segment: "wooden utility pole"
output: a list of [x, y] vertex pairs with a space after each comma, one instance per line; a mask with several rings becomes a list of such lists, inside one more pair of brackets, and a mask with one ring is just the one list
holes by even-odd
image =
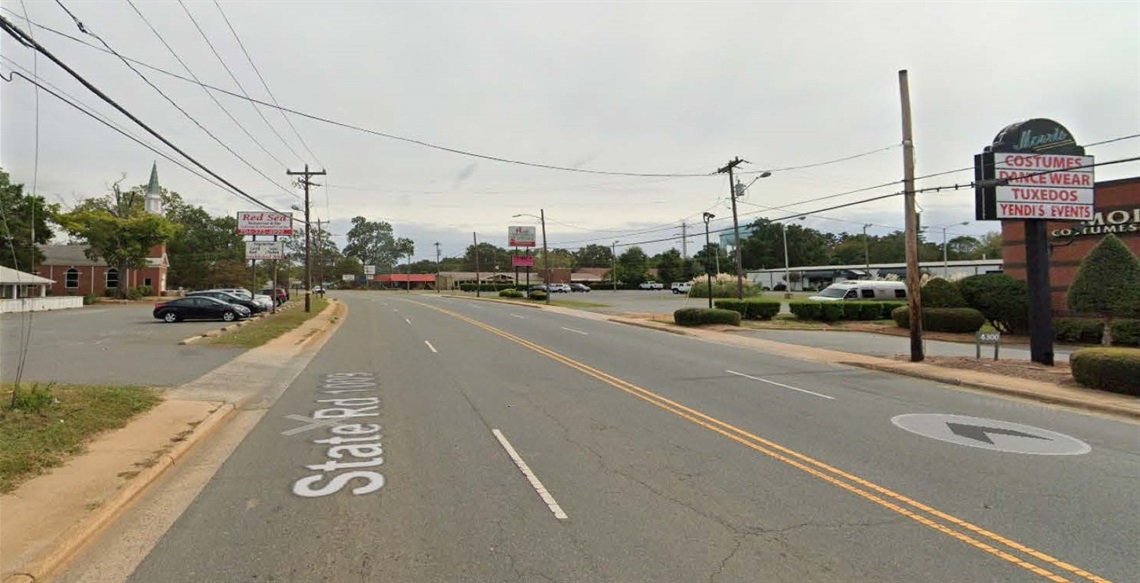
[[312, 273], [311, 266], [310, 197], [311, 176], [320, 175], [325, 175], [327, 171], [309, 171], [309, 164], [305, 164], [304, 170], [296, 172], [287, 170], [287, 175], [295, 175], [302, 176], [301, 183], [304, 187], [305, 243], [305, 277], [306, 281], [305, 298], [305, 312], [311, 312], [311, 277]]
[[322, 291], [322, 297], [324, 294], [323, 279], [324, 259], [322, 236], [323, 231], [322, 226], [322, 221], [319, 217], [317, 220], [317, 257], [316, 261], [317, 265], [317, 279]]
[[[435, 286], [437, 294], [440, 293], [440, 281], [441, 277], [440, 264], [440, 243], [435, 241], [434, 245], [436, 249], [436, 255], [437, 269]], [[516, 287], [517, 285], [517, 268], [516, 270]]]
[[902, 110], [903, 155], [904, 171], [904, 199], [906, 254], [906, 274], [909, 309], [911, 362], [920, 362], [924, 360], [924, 350], [922, 336], [921, 277], [919, 270], [917, 221], [914, 179], [914, 148], [912, 132], [908, 78], [906, 70], [899, 70], [899, 82]]
[[477, 297], [481, 297], [481, 282], [478, 251], [477, 234], [473, 232], [473, 251], [475, 264], [476, 278], [476, 293]]
[[738, 299], [743, 299], [743, 274], [741, 256], [739, 231], [736, 200], [738, 194], [734, 181], [733, 170], [737, 165], [748, 162], [737, 157], [725, 166], [717, 170], [718, 173], [727, 173], [729, 177], [730, 194], [733, 214], [735, 265], [737, 274], [738, 286]]

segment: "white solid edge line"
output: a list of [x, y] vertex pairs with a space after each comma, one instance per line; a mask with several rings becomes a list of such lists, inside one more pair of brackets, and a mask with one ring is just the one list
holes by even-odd
[[567, 515], [515, 450], [499, 429], [492, 429], [492, 432], [506, 451], [509, 456], [524, 475], [557, 519], [561, 520], [568, 519]]
[[578, 330], [566, 327], [561, 327], [561, 329], [569, 331], [575, 333], [583, 335], [588, 335], [588, 333], [583, 331]]
[[515, 314], [511, 313], [513, 314], [508, 314], [512, 317], [522, 319], [525, 318], [521, 315]]
[[410, 319], [406, 318], [404, 318], [406, 322], [406, 323], [410, 325], [411, 324]]
[[438, 350], [430, 343], [431, 342], [426, 340], [424, 341], [428, 348], [434, 353], [438, 353]]
[[776, 382], [730, 370], [724, 372], [757, 381], [796, 391], [828, 399], [834, 400], [834, 397]]

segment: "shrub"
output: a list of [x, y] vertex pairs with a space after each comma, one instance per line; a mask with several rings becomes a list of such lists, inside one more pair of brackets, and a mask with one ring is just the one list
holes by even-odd
[[545, 301], [547, 297], [547, 293], [540, 290], [536, 290], [529, 293], [529, 298], [532, 300], [541, 301]]
[[90, 305], [95, 304], [99, 302], [101, 298], [97, 296], [92, 294], [87, 295], [83, 296], [83, 305]]
[[770, 320], [780, 312], [781, 306], [781, 302], [777, 301], [757, 298], [752, 299], [746, 300], [747, 308], [746, 316], [751, 319], [766, 320]]
[[142, 299], [143, 295], [139, 287], [129, 288], [127, 291], [127, 299], [132, 300], [137, 300]]
[[821, 302], [805, 300], [795, 300], [789, 302], [789, 309], [798, 319], [807, 320], [816, 320], [820, 319], [820, 308]]
[[854, 302], [843, 302], [843, 314], [842, 318], [846, 320], [859, 320], [863, 307], [864, 302]]
[[1094, 344], [1100, 344], [1103, 330], [1103, 323], [1091, 320], [1071, 319], [1054, 319], [1053, 326], [1054, 337], [1055, 341]]
[[1095, 314], [1104, 318], [1105, 325], [1102, 340], [1105, 345], [1111, 344], [1113, 334], [1112, 325], [1114, 318], [1140, 316], [1140, 259], [1111, 232], [1103, 238], [1081, 262], [1068, 293], [1067, 299], [1070, 309], [1076, 313]]
[[844, 314], [844, 309], [843, 302], [837, 302], [820, 302], [820, 319], [827, 322], [839, 320], [843, 318]]
[[1028, 326], [1029, 310], [1028, 289], [1026, 283], [1004, 274], [983, 274], [967, 277], [958, 282], [958, 288], [969, 307], [976, 309], [1000, 332], [1011, 334], [1026, 330]]
[[1078, 350], [1070, 356], [1071, 371], [1075, 380], [1080, 384], [1087, 387], [1136, 396], [1140, 396], [1140, 350], [1129, 348], [1111, 348], [1097, 347]]
[[503, 290], [499, 292], [499, 297], [514, 298], [519, 298], [523, 297], [523, 293], [517, 290], [512, 288], [508, 288]]
[[878, 319], [888, 319], [892, 318], [892, 312], [899, 307], [908, 307], [908, 302], [887, 301], [889, 302], [877, 302], [880, 306], [880, 314]]
[[[858, 302], [859, 309], [858, 320], [877, 320], [882, 318], [884, 309], [887, 305], [883, 302]], [[887, 312], [889, 318], [889, 309]]]
[[1140, 346], [1140, 320], [1122, 320], [1114, 323], [1112, 328], [1113, 338], [1113, 344], [1119, 346]]
[[143, 297], [153, 296], [153, 290], [152, 286], [147, 285], [143, 285], [135, 288], [139, 293]]
[[921, 302], [923, 307], [932, 308], [960, 308], [969, 306], [953, 282], [940, 278], [931, 278], [921, 289]]
[[743, 318], [747, 315], [747, 306], [745, 301], [732, 298], [728, 299], [718, 299], [713, 302], [716, 309], [729, 310], [739, 312]]
[[721, 309], [716, 308], [712, 309], [704, 308], [682, 308], [674, 312], [674, 320], [676, 324], [684, 326], [695, 326], [713, 324], [719, 324], [739, 326], [741, 319], [741, 314], [735, 310]]
[[[985, 324], [986, 320], [982, 313], [972, 308], [928, 308], [923, 310], [923, 329], [934, 332], [965, 333], [976, 332]], [[900, 328], [910, 328], [909, 307], [903, 306], [894, 309], [891, 313], [891, 317]]]

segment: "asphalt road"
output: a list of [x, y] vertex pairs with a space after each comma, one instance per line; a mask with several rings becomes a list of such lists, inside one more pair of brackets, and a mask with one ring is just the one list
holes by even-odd
[[0, 380], [12, 382], [23, 356], [23, 381], [113, 385], [123, 384], [168, 387], [188, 382], [232, 359], [245, 349], [210, 346], [206, 344], [177, 345], [181, 339], [224, 326], [222, 322], [187, 322], [167, 324], [152, 317], [153, 305], [125, 304], [106, 304], [75, 309], [23, 314], [2, 314], [0, 320]]
[[1140, 435], [1135, 424], [964, 391], [913, 379], [772, 355], [604, 321], [518, 306], [426, 295], [343, 293], [351, 312], [341, 328], [234, 451], [129, 577], [133, 582], [224, 581], [1055, 581], [1135, 580], [1140, 567], [1134, 541], [1140, 540]]
[[[853, 353], [887, 357], [897, 355], [908, 355], [910, 351], [910, 337], [848, 331], [761, 330], [740, 331], [743, 335], [779, 342], [830, 349]], [[977, 357], [977, 347], [972, 344], [931, 340], [924, 340], [925, 354], [929, 356], [944, 356]], [[1031, 353], [1025, 345], [1003, 345], [998, 348], [999, 359], [1031, 360]], [[1072, 351], [1071, 347], [1054, 345], [1054, 356], [1056, 362], [1067, 362]], [[994, 345], [982, 345], [982, 359], [993, 359]]]

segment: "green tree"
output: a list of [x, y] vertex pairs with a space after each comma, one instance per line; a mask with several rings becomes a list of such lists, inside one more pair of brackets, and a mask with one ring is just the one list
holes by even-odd
[[[67, 232], [87, 245], [86, 254], [92, 260], [100, 258], [116, 268], [123, 278], [129, 269], [139, 269], [146, 266], [150, 249], [177, 234], [177, 226], [165, 218], [147, 213], [143, 209], [142, 197], [133, 191], [121, 192], [117, 183], [112, 188], [112, 194], [100, 199], [88, 199], [69, 212], [59, 214], [57, 221]], [[127, 285], [120, 285], [117, 290], [118, 297], [126, 297]]]
[[614, 256], [610, 247], [596, 244], [589, 244], [574, 253], [577, 267], [603, 267], [608, 268], [612, 266]]
[[958, 260], [981, 259], [981, 254], [980, 250], [981, 242], [977, 238], [969, 236], [958, 236], [949, 240], [947, 244], [947, 257], [951, 260]]
[[980, 238], [977, 252], [979, 255], [975, 258], [998, 259], [1002, 259], [1002, 240], [1000, 231], [994, 231], [985, 234]]
[[384, 221], [370, 221], [361, 215], [351, 219], [352, 226], [346, 235], [347, 243], [343, 251], [344, 255], [359, 258], [365, 265], [375, 265], [378, 273], [391, 272], [399, 257], [392, 226]]
[[1081, 262], [1067, 296], [1070, 309], [1077, 313], [1096, 314], [1104, 319], [1103, 345], [1110, 346], [1112, 342], [1111, 328], [1114, 318], [1140, 316], [1140, 260], [1119, 238], [1110, 233], [1103, 238]]
[[[185, 203], [178, 192], [168, 192], [164, 189], [162, 193], [164, 213], [169, 221], [178, 226], [178, 230], [167, 242], [167, 249], [170, 265], [168, 276], [168, 287], [198, 288], [233, 285], [242, 280], [217, 282], [215, 273], [220, 262], [244, 262], [244, 241], [237, 233], [237, 219], [232, 216], [213, 217], [201, 207]], [[233, 270], [228, 266], [226, 272]]]
[[32, 270], [34, 265], [42, 262], [44, 258], [37, 245], [44, 245], [51, 240], [53, 233], [49, 223], [59, 212], [58, 205], [46, 204], [43, 197], [23, 193], [23, 185], [10, 183], [8, 173], [0, 169], [0, 216], [3, 220], [0, 224], [0, 265], [27, 272]]
[[681, 281], [683, 273], [683, 264], [680, 252], [674, 248], [666, 251], [655, 257], [658, 280], [668, 286], [670, 282]]
[[635, 286], [648, 280], [648, 257], [644, 251], [638, 246], [631, 246], [617, 258], [617, 280], [622, 282], [629, 286]]
[[[511, 264], [511, 252], [505, 249], [501, 248], [489, 243], [478, 243], [478, 250], [479, 270], [482, 272], [492, 272], [497, 266], [501, 269], [508, 269]], [[475, 271], [476, 267], [475, 262], [475, 247], [472, 245], [467, 247], [464, 257], [464, 270], [469, 271]], [[541, 256], [541, 249], [536, 255]]]

